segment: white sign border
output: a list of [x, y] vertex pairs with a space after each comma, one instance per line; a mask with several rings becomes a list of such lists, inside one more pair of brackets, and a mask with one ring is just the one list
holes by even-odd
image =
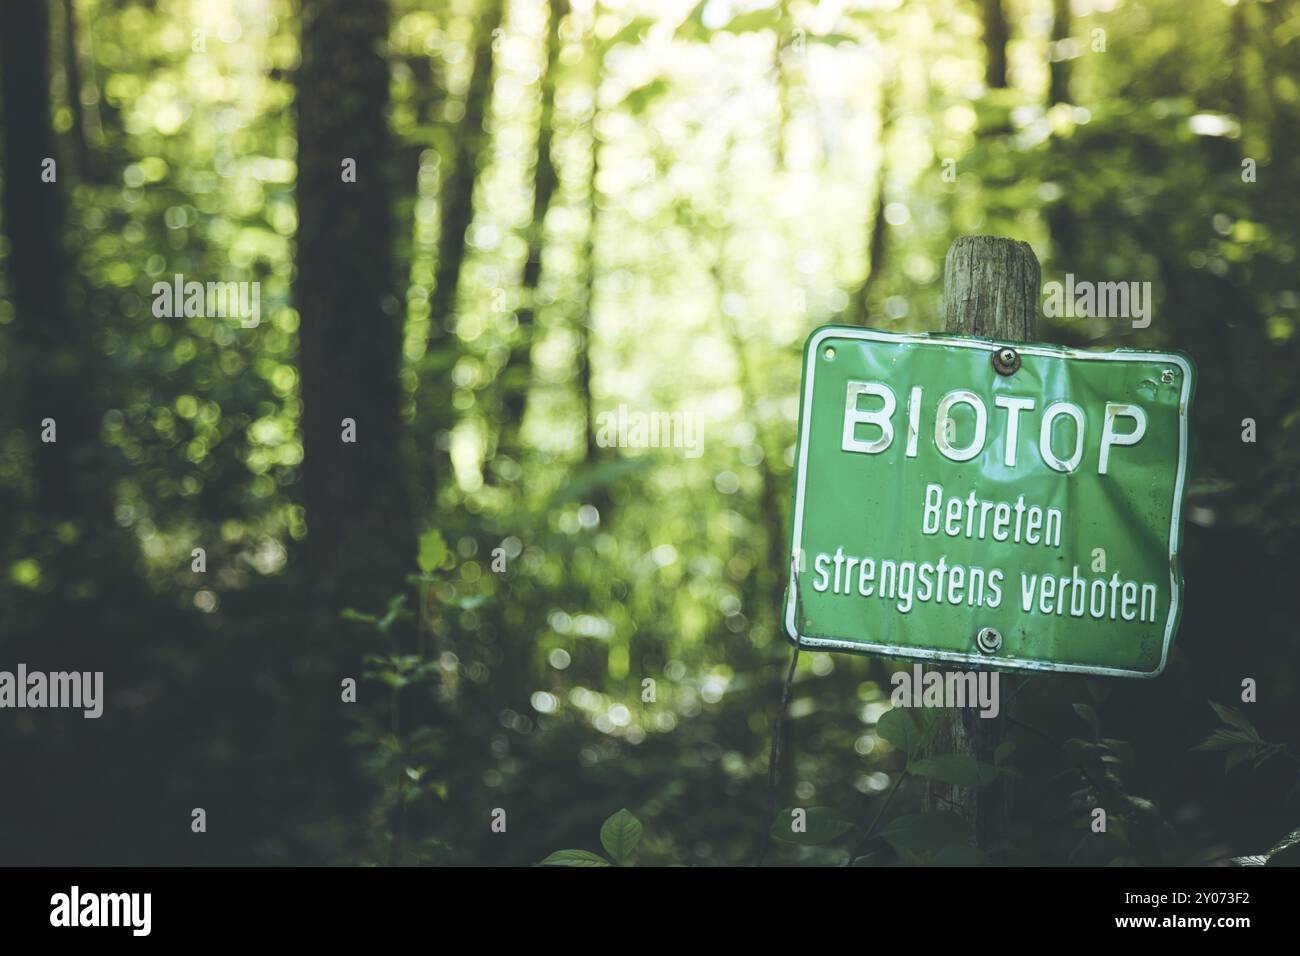
[[1180, 524], [1188, 460], [1188, 414], [1195, 369], [1186, 356], [1176, 353], [1130, 349], [1095, 352], [1031, 343], [1004, 342], [1000, 340], [921, 333], [897, 333], [861, 327], [823, 326], [812, 333], [805, 345], [804, 385], [801, 405], [795, 491], [792, 519], [792, 557], [801, 553], [805, 491], [815, 369], [821, 343], [829, 338], [852, 339], [895, 344], [926, 344], [991, 352], [1002, 344], [1012, 345], [1021, 355], [1084, 360], [1166, 362], [1178, 366], [1183, 373], [1179, 410], [1179, 461], [1175, 482], [1169, 542], [1171, 596], [1159, 666], [1153, 671], [1101, 667], [1017, 658], [803, 636], [797, 630], [795, 588], [787, 589], [786, 636], [801, 648], [844, 650], [875, 653], [892, 658], [974, 664], [989, 668], [1029, 671], [1066, 672], [1151, 679], [1163, 674], [1176, 625], [1180, 618], [1182, 591], [1178, 552], [1181, 545]]

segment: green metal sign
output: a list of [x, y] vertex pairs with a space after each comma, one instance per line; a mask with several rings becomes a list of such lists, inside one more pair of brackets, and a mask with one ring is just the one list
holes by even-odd
[[1017, 669], [1150, 677], [1163, 671], [1183, 601], [1179, 549], [1188, 457], [1188, 417], [1194, 386], [1194, 366], [1184, 355], [1134, 350], [1095, 352], [957, 336], [888, 333], [863, 328], [825, 327], [810, 335], [805, 350], [791, 540], [791, 582], [785, 612], [787, 634], [804, 646]]

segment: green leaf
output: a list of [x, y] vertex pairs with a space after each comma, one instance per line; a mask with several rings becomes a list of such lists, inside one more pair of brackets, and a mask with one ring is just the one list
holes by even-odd
[[1079, 766], [1089, 762], [1099, 749], [1099, 745], [1079, 738], [1069, 738], [1060, 744], [1060, 754], [1073, 765]]
[[1252, 750], [1248, 748], [1240, 748], [1238, 749], [1232, 749], [1227, 752], [1225, 759], [1225, 774], [1230, 772], [1237, 767], [1246, 762], [1252, 757]]
[[600, 833], [601, 844], [618, 865], [624, 865], [639, 843], [642, 835], [642, 824], [631, 812], [624, 808], [611, 815], [602, 825]]
[[611, 864], [603, 858], [596, 854], [585, 850], [570, 849], [553, 852], [537, 865], [542, 866], [589, 867], [607, 867]]
[[491, 596], [484, 594], [456, 597], [447, 602], [463, 610], [473, 610], [485, 605], [491, 600]]
[[430, 573], [442, 566], [448, 554], [448, 549], [440, 531], [431, 529], [422, 534], [418, 541], [419, 549], [417, 557], [417, 563], [423, 572]]
[[1215, 729], [1206, 740], [1190, 749], [1197, 751], [1252, 749], [1261, 743], [1260, 739], [1256, 736], [1243, 731]]
[[983, 787], [997, 778], [999, 772], [996, 767], [978, 762], [973, 756], [958, 754], [942, 754], [915, 761], [909, 765], [910, 772], [945, 783], [966, 787]]
[[1257, 748], [1253, 754], [1253, 762], [1256, 769], [1273, 756], [1284, 751], [1285, 745], [1278, 743], [1266, 743]]
[[1282, 745], [1265, 741], [1250, 721], [1239, 710], [1212, 701], [1207, 701], [1224, 725], [1214, 729], [1203, 742], [1191, 748], [1194, 751], [1226, 751], [1225, 773], [1246, 762], [1252, 762], [1256, 768], [1282, 750]]
[[1119, 762], [1124, 764], [1133, 765], [1135, 761], [1135, 755], [1132, 747], [1127, 741], [1111, 738], [1104, 738], [1101, 742], [1104, 747], [1112, 753]]
[[881, 715], [876, 726], [877, 735], [910, 756], [918, 752], [924, 740], [924, 732], [916, 715], [911, 708], [894, 708]]
[[1258, 732], [1252, 723], [1239, 710], [1212, 701], [1207, 701], [1223, 723], [1229, 726], [1248, 733], [1256, 738], [1260, 739]]
[[410, 612], [405, 609], [406, 595], [395, 595], [389, 602], [388, 610], [384, 617], [378, 621], [376, 625], [379, 631], [386, 634], [391, 628], [394, 622], [411, 616]]
[[942, 852], [956, 853], [961, 852], [947, 848], [969, 845], [970, 833], [966, 823], [958, 814], [949, 811], [903, 815], [890, 822], [881, 832], [881, 836], [909, 863], [922, 864], [933, 862]]
[[[834, 809], [826, 807], [788, 808], [779, 812], [770, 829], [772, 838], [788, 843], [805, 846], [818, 846], [830, 843], [853, 828], [852, 823], [841, 818]], [[802, 814], [796, 815], [795, 810], [801, 810]]]

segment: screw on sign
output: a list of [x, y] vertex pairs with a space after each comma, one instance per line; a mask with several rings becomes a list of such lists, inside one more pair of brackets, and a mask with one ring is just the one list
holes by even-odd
[[981, 651], [987, 654], [994, 654], [1001, 646], [1002, 638], [1000, 632], [992, 628], [985, 627], [980, 629], [977, 635], [977, 645]]
[[994, 368], [1000, 375], [1008, 376], [1013, 374], [1019, 369], [1021, 362], [1019, 354], [1014, 348], [1006, 347], [994, 351], [992, 360]]

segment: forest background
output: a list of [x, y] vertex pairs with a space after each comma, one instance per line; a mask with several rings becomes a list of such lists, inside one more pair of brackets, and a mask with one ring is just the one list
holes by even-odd
[[[0, 863], [536, 863], [559, 848], [601, 852], [600, 824], [624, 806], [619, 862], [700, 864], [897, 862], [1210, 863], [1281, 847], [1300, 822], [1297, 550], [1300, 546], [1300, 3], [1295, 0], [679, 0], [4, 0], [0, 5], [0, 608], [0, 667], [105, 672], [105, 712], [0, 712]], [[773, 817], [766, 763], [791, 650], [779, 627], [802, 343], [811, 329], [835, 321], [903, 331], [938, 328], [944, 256], [954, 237], [981, 232], [1029, 241], [1050, 280], [1151, 282], [1154, 321], [1041, 317], [1040, 339], [1082, 348], [1175, 347], [1199, 363], [1184, 566], [1189, 598], [1168, 671], [1155, 682], [1039, 675], [1017, 684], [1010, 741], [996, 771], [1014, 784], [1015, 810], [1006, 841], [973, 855], [958, 821], [921, 812], [925, 779], [969, 771], [920, 766], [889, 704], [891, 661], [803, 652], [794, 675]], [[607, 446], [597, 423], [620, 407], [699, 421], [702, 453]], [[260, 321], [159, 308], [156, 284], [257, 282]], [[815, 826], [762, 847], [790, 807], [808, 808]], [[1095, 806], [1108, 807], [1108, 832], [1091, 831]]]

